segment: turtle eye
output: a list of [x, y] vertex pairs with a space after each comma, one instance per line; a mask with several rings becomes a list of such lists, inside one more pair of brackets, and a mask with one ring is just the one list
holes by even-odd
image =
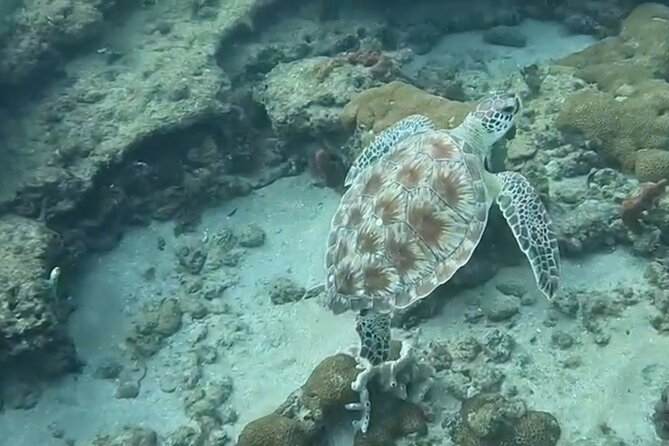
[[505, 106], [502, 110], [502, 112], [510, 114], [514, 113], [516, 109], [514, 106], [508, 105], [510, 106]]

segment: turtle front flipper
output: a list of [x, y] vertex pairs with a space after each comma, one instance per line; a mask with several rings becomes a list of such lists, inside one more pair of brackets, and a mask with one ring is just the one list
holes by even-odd
[[405, 138], [426, 131], [434, 130], [434, 125], [428, 117], [421, 115], [411, 115], [402, 119], [384, 130], [377, 135], [370, 145], [363, 149], [352, 165], [345, 179], [345, 187], [350, 186], [356, 177], [383, 156], [397, 147], [397, 143]]
[[497, 192], [496, 201], [512, 231], [518, 243], [521, 250], [529, 260], [539, 289], [548, 299], [552, 299], [558, 288], [560, 276], [560, 258], [557, 238], [553, 229], [550, 217], [538, 194], [523, 175], [515, 172], [502, 172], [495, 175]]

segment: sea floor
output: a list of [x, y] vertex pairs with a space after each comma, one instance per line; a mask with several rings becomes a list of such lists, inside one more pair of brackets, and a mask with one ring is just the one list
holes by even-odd
[[459, 79], [468, 76], [473, 77], [479, 82], [489, 79], [505, 78], [524, 67], [534, 63], [546, 63], [583, 49], [596, 41], [592, 36], [569, 33], [562, 24], [556, 22], [525, 19], [513, 29], [526, 38], [526, 45], [521, 48], [490, 44], [485, 42], [480, 31], [469, 31], [448, 34], [441, 38], [429, 52], [423, 55], [417, 55], [405, 68], [408, 72], [415, 73], [424, 68], [441, 68], [446, 74], [455, 68], [460, 72]]
[[[469, 334], [479, 339], [500, 326], [496, 324], [471, 325], [463, 316], [474, 301], [482, 307], [499, 295], [497, 285], [509, 283], [520, 284], [531, 293], [536, 295], [536, 303], [530, 307], [522, 307], [518, 318], [501, 330], [510, 335], [516, 343], [512, 360], [499, 367], [506, 375], [505, 383], [517, 388], [521, 397], [528, 403], [528, 407], [553, 413], [561, 423], [562, 437], [558, 445], [611, 445], [615, 444], [655, 446], [666, 445], [656, 438], [651, 419], [654, 406], [669, 377], [669, 364], [666, 353], [669, 346], [669, 336], [658, 334], [648, 322], [655, 310], [646, 300], [628, 308], [618, 317], [607, 319], [604, 323], [605, 331], [612, 337], [606, 346], [598, 345], [579, 319], [560, 318], [556, 326], [548, 328], [544, 323], [549, 316], [551, 304], [536, 291], [531, 271], [525, 263], [518, 266], [503, 269], [484, 286], [461, 292], [446, 304], [441, 314], [421, 325], [421, 339], [457, 339]], [[580, 261], [563, 260], [562, 287], [581, 290], [596, 290], [613, 296], [617, 287], [628, 287], [643, 290], [645, 261], [622, 249], [610, 253], [593, 255]], [[575, 341], [573, 347], [563, 350], [557, 347], [551, 336], [557, 332], [570, 334]], [[573, 369], [564, 365], [577, 357], [581, 365]], [[608, 428], [613, 432], [608, 437], [602, 433]]]
[[[156, 224], [149, 228], [132, 230], [114, 251], [91, 259], [73, 294], [78, 306], [71, 320], [71, 330], [81, 357], [89, 364], [80, 375], [67, 377], [48, 386], [33, 410], [5, 410], [0, 416], [0, 430], [13, 446], [58, 445], [63, 441], [52, 436], [55, 427], [64, 431], [66, 437], [88, 442], [98, 433], [116, 432], [124, 423], [151, 426], [163, 435], [188, 422], [178, 393], [162, 392], [160, 381], [175, 363], [169, 359], [186, 355], [193, 349], [194, 337], [206, 326], [209, 340], [224, 337], [244, 326], [243, 335], [234, 338], [226, 352], [206, 368], [203, 380], [229, 375], [235, 386], [229, 404], [239, 415], [229, 434], [234, 438], [247, 422], [270, 411], [306, 379], [313, 367], [323, 358], [356, 341], [351, 315], [334, 316], [315, 299], [280, 305], [272, 304], [264, 287], [274, 277], [287, 276], [306, 288], [319, 282], [323, 275], [322, 256], [330, 219], [339, 199], [336, 193], [313, 185], [307, 176], [282, 179], [246, 198], [235, 199], [206, 214], [199, 231], [212, 234], [223, 228], [257, 224], [267, 232], [265, 245], [248, 250], [236, 272], [239, 280], [222, 298], [231, 310], [222, 315], [213, 314], [199, 321], [186, 319], [183, 328], [168, 339], [166, 347], [150, 360], [137, 398], [116, 399], [116, 383], [93, 377], [94, 364], [118, 349], [141, 302], [171, 296], [177, 288], [173, 250], [178, 244], [171, 224]], [[480, 338], [495, 328], [505, 329], [517, 342], [512, 361], [500, 367], [531, 407], [552, 412], [562, 424], [563, 435], [560, 445], [601, 444], [601, 425], [609, 425], [626, 445], [658, 446], [649, 417], [669, 370], [666, 353], [669, 349], [669, 337], [658, 335], [647, 322], [652, 309], [643, 301], [606, 324], [612, 340], [606, 347], [597, 346], [578, 321], [562, 320], [559, 327], [577, 339], [570, 351], [560, 351], [551, 345], [551, 331], [543, 325], [550, 304], [538, 298], [536, 304], [522, 308], [512, 328], [497, 324], [470, 324], [463, 316], [474, 301], [483, 305], [499, 293], [495, 286], [510, 279], [538, 295], [528, 266], [523, 264], [502, 270], [488, 284], [454, 295], [439, 313], [419, 326], [421, 342], [458, 339], [467, 334]], [[644, 263], [623, 250], [597, 255], [578, 262], [565, 261], [563, 283], [570, 287], [606, 290], [621, 284], [642, 284]], [[582, 359], [581, 367], [566, 370], [561, 363], [574, 354]], [[155, 267], [157, 279], [147, 284], [141, 273], [149, 266]], [[158, 237], [166, 239], [165, 251], [158, 251]]]

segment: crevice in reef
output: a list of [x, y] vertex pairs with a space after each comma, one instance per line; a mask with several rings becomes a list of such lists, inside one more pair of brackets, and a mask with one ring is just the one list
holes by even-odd
[[[56, 239], [43, 261], [47, 268], [59, 267], [62, 273], [59, 290], [55, 290], [58, 301], [49, 307], [50, 326], [40, 326], [50, 338], [42, 349], [12, 357], [11, 372], [39, 379], [58, 373], [76, 372], [81, 365], [68, 335], [66, 322], [73, 308], [68, 298], [69, 278], [76, 273], [88, 255], [107, 251], [117, 246], [128, 227], [149, 225], [152, 221], [176, 221], [175, 233], [187, 232], [195, 228], [203, 211], [212, 204], [247, 194], [284, 176], [297, 174], [307, 165], [301, 155], [272, 135], [266, 116], [233, 104], [228, 113], [200, 121], [192, 125], [148, 137], [135, 143], [125, 151], [124, 158], [98, 171], [87, 191], [82, 194], [77, 179], [73, 177], [60, 178], [53, 184], [44, 184], [34, 189], [26, 188], [4, 210], [5, 214], [13, 214], [43, 223]], [[67, 195], [70, 189], [74, 190], [75, 202]]]
[[248, 194], [252, 190], [268, 183], [285, 174], [298, 172], [305, 165], [297, 153], [290, 153], [285, 145], [271, 135], [263, 116], [251, 118], [240, 106], [233, 106], [223, 120], [216, 119], [200, 122], [192, 126], [149, 138], [130, 148], [125, 159], [98, 174], [93, 186], [71, 210], [63, 213], [59, 212], [59, 202], [49, 202], [48, 195], [42, 191], [32, 194], [26, 191], [13, 203], [13, 212], [27, 217], [43, 219], [48, 227], [61, 234], [68, 264], [74, 264], [88, 252], [99, 252], [113, 248], [119, 241], [125, 228], [132, 225], [147, 225], [152, 220], [177, 220], [179, 231], [187, 231], [198, 223], [201, 212], [213, 203], [236, 196]]

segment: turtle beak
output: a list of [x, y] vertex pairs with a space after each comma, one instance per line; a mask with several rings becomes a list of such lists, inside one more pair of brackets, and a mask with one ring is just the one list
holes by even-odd
[[508, 104], [501, 110], [505, 113], [515, 116], [520, 110], [522, 105], [518, 96], [510, 94], [507, 99]]

